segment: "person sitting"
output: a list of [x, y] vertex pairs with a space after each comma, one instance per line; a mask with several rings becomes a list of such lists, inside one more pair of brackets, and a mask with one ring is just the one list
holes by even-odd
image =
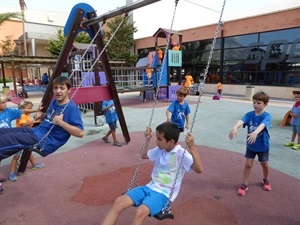
[[194, 138], [192, 133], [188, 133], [185, 139], [188, 148], [186, 150], [177, 143], [180, 135], [180, 132], [176, 124], [169, 122], [164, 122], [156, 127], [156, 131], [155, 134], [157, 147], [149, 150], [149, 143], [152, 136], [152, 130], [149, 126], [145, 132], [146, 143], [145, 150], [142, 156], [143, 159], [149, 159], [155, 165], [152, 171], [151, 180], [147, 185], [142, 186], [138, 186], [130, 190], [115, 200], [112, 206], [101, 225], [112, 225], [116, 223], [121, 212], [132, 206], [138, 207], [131, 224], [143, 224], [146, 219], [150, 214], [151, 217], [161, 212], [165, 205], [167, 204], [171, 191], [174, 191], [170, 200], [173, 202], [178, 195], [184, 174], [192, 170], [198, 173], [203, 173], [203, 167], [200, 156], [194, 142]]

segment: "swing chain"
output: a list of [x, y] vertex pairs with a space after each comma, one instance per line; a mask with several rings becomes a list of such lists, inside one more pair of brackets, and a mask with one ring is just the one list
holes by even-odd
[[214, 35], [213, 41], [211, 47], [207, 63], [204, 74], [203, 80], [198, 84], [197, 89], [198, 91], [199, 89], [199, 95], [195, 110], [190, 129], [190, 131], [191, 133], [194, 126], [198, 109], [200, 105], [201, 96], [203, 95], [205, 81], [207, 77], [208, 72], [212, 58], [214, 50], [216, 43], [219, 30], [223, 23], [222, 20], [223, 13], [225, 8], [226, 0], [224, 0], [221, 12], [219, 18]]
[[[92, 71], [96, 63], [98, 63], [99, 58], [100, 58], [107, 47], [115, 36], [117, 32], [125, 20], [125, 18], [129, 15], [126, 13], [123, 19], [118, 26], [106, 44], [91, 66], [91, 67], [88, 71], [88, 73]], [[40, 149], [41, 153], [44, 150], [47, 139], [54, 127], [54, 125], [53, 123], [51, 127], [48, 131], [40, 141], [33, 146], [33, 148], [38, 148], [38, 144], [39, 146], [42, 142], [43, 143]], [[91, 41], [89, 45], [84, 52], [79, 61], [79, 65], [83, 61], [85, 56], [89, 50], [96, 38], [99, 34], [101, 30], [100, 26], [98, 30]], [[72, 100], [76, 94], [79, 90], [79, 89], [82, 85], [82, 84], [87, 78], [87, 76], [85, 76], [81, 81], [76, 88], [74, 92], [70, 98], [70, 100]], [[61, 114], [63, 114], [70, 102], [71, 101], [68, 101], [60, 113]], [[74, 69], [69, 77], [70, 78], [72, 78], [75, 72], [75, 70]]]
[[[167, 54], [166, 54], [168, 50], [168, 45], [169, 47], [171, 37], [171, 33], [168, 34], [167, 42], [164, 54], [164, 56], [160, 70], [158, 82], [157, 85], [158, 83], [154, 96], [154, 100], [152, 110], [150, 116], [149, 124], [148, 127], [151, 127], [154, 114], [155, 108], [158, 102], [158, 99], [157, 99], [160, 88], [160, 84], [162, 80], [162, 77], [164, 69], [165, 63], [164, 63], [167, 58]], [[128, 186], [127, 190], [129, 191], [132, 187], [132, 186], [136, 187], [137, 185], [138, 178], [140, 166], [147, 142], [148, 142], [148, 138], [145, 138], [144, 142], [141, 149], [139, 161], [138, 162], [133, 176]], [[172, 19], [171, 26], [170, 30], [172, 31], [173, 25], [175, 18], [176, 11], [177, 7], [178, 0], [175, 1], [175, 6]]]
[[[198, 86], [201, 84], [200, 89], [200, 91], [197, 104], [196, 105], [195, 113], [194, 114], [193, 119], [190, 130], [192, 132], [193, 127], [195, 122], [198, 109], [200, 104], [200, 100], [203, 93], [203, 90], [208, 71], [211, 61], [214, 49], [216, 42], [217, 37], [219, 30], [220, 27], [222, 23], [222, 17], [225, 6], [226, 0], [224, 0], [222, 8], [217, 26], [215, 32], [213, 42], [211, 47], [209, 56], [205, 71], [204, 79], [203, 80]], [[169, 212], [171, 209], [171, 200], [173, 196], [175, 188], [176, 183], [178, 178], [179, 172], [180, 174], [180, 169], [183, 165], [184, 156], [186, 152], [188, 149], [188, 147], [186, 146], [183, 154], [182, 154], [181, 158], [174, 182], [170, 192], [169, 197], [167, 202], [162, 210], [162, 212], [163, 214]]]

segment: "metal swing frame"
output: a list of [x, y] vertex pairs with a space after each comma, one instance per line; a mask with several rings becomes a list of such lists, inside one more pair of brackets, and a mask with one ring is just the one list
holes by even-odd
[[[117, 28], [105, 46], [103, 40], [99, 34], [101, 28], [95, 23], [92, 27], [94, 37], [91, 42], [90, 45], [96, 40], [97, 47], [102, 50], [94, 62], [89, 71], [91, 71], [100, 58], [101, 58], [103, 65], [104, 71], [106, 72], [110, 90], [110, 98], [114, 99], [119, 118], [120, 123], [126, 143], [130, 141], [129, 133], [127, 127], [114, 81], [112, 75], [107, 55], [105, 50], [123, 23], [128, 14], [126, 12], [123, 20], [122, 20]], [[67, 60], [68, 54], [70, 51], [77, 34], [77, 31], [81, 28], [84, 12], [82, 9], [77, 9], [74, 21], [68, 34], [58, 59], [57, 64], [54, 71], [44, 95], [42, 101], [44, 106], [42, 111], [45, 113], [47, 110], [51, 102], [53, 94], [53, 87], [52, 83], [54, 79], [60, 75]], [[32, 148], [24, 149], [20, 160], [20, 164], [18, 168], [18, 172], [21, 173], [25, 172], [28, 162], [30, 156], [32, 152], [35, 152], [44, 157], [45, 157], [43, 152], [44, 144], [40, 150], [37, 146], [43, 142], [45, 144], [46, 141], [53, 128], [54, 124], [44, 137]], [[84, 81], [84, 78], [78, 86], [71, 95], [70, 100], [72, 100], [75, 96]], [[95, 12], [88, 13], [89, 18], [95, 18], [96, 16]], [[62, 112], [66, 109], [69, 103], [67, 103]], [[75, 71], [69, 76], [72, 77]], [[84, 54], [85, 55], [88, 50], [87, 48]], [[81, 60], [84, 58], [82, 56]]]

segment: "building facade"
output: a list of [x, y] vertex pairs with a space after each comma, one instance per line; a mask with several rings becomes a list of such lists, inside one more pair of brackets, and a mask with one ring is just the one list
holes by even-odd
[[[224, 84], [233, 84], [278, 87], [284, 87], [285, 92], [290, 90], [285, 87], [300, 87], [300, 7], [287, 10], [230, 21], [225, 21], [220, 28], [206, 80], [207, 83], [216, 83], [219, 79]], [[181, 48], [183, 57], [182, 72], [181, 76], [184, 76], [186, 72], [191, 71], [196, 81], [201, 77], [206, 67], [216, 27], [216, 24], [179, 31], [182, 35], [182, 43]], [[148, 51], [153, 51], [153, 36], [136, 40], [136, 54], [144, 54]], [[173, 36], [171, 42], [178, 42], [177, 36]], [[161, 41], [159, 45], [164, 46], [167, 41]], [[236, 89], [233, 86], [232, 90]]]

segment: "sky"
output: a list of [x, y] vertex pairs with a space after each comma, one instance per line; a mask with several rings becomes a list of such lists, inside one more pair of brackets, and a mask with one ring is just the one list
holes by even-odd
[[[224, 0], [179, 0], [175, 13], [174, 19], [172, 24], [175, 7], [175, 0], [161, 0], [161, 1], [151, 4], [133, 11], [133, 20], [138, 31], [134, 36], [135, 38], [139, 38], [151, 36], [160, 28], [164, 28], [176, 30], [180, 30], [212, 24], [216, 24], [220, 17], [220, 12], [222, 8]], [[300, 0], [226, 0], [222, 21], [226, 22], [232, 20], [289, 8], [300, 7]], [[95, 9], [98, 15], [100, 15], [124, 6], [128, 0], [44, 0], [25, 0], [28, 9], [33, 9], [55, 11], [69, 13], [74, 5], [78, 3], [87, 3]], [[19, 0], [0, 0], [0, 7], [14, 7], [19, 8]]]

